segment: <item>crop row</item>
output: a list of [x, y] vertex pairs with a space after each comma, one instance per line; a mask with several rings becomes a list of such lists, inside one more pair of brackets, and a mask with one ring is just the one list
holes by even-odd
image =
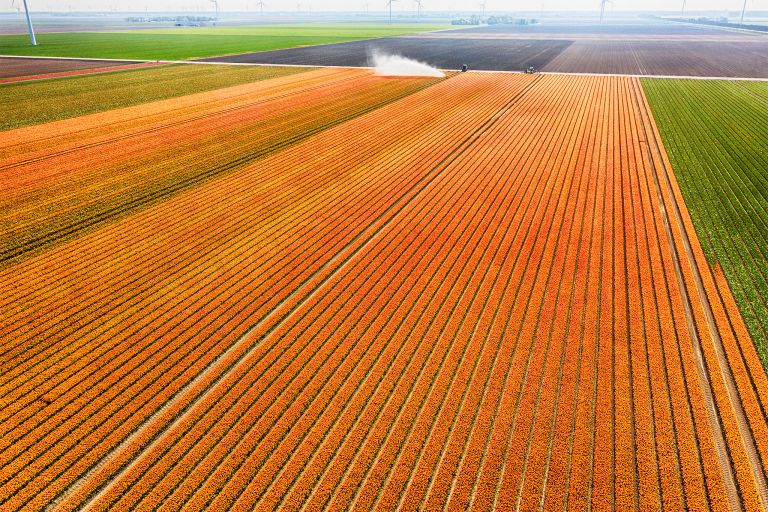
[[[282, 386], [294, 386], [299, 389], [309, 381], [312, 389], [333, 374], [331, 370], [334, 366], [324, 359], [327, 350], [331, 350], [338, 344], [348, 345], [349, 341], [343, 335], [331, 333], [328, 337], [329, 341], [326, 346], [316, 351], [311, 343], [311, 335], [307, 333], [303, 333], [294, 337], [291, 342], [299, 346], [286, 346], [277, 351], [285, 356], [286, 362], [278, 365], [272, 364], [266, 373], [262, 374], [257, 367], [247, 372], [239, 369], [237, 373], [248, 379], [259, 378], [260, 383], [254, 386], [258, 390], [265, 389], [269, 393], [278, 393]], [[317, 298], [319, 305], [311, 304], [301, 310], [308, 310], [312, 315], [312, 319], [300, 317], [297, 321], [301, 324], [303, 329], [311, 329], [313, 334], [318, 330], [322, 332], [329, 328], [327, 322], [337, 315], [339, 310], [328, 310], [321, 306], [328, 303], [334, 303], [323, 293], [318, 293]], [[257, 421], [263, 413], [273, 421], [278, 417], [283, 418], [290, 417], [289, 413], [278, 411], [273, 408], [274, 412], [270, 411], [252, 412], [256, 416], [246, 415], [247, 421]], [[377, 281], [368, 282], [352, 268], [343, 272], [349, 279], [369, 286]], [[245, 442], [254, 443], [259, 442], [260, 436], [254, 432]], [[259, 432], [273, 436], [279, 433], [280, 429], [270, 429]], [[335, 364], [346, 364], [349, 360], [346, 356], [335, 359]], [[334, 276], [334, 282], [328, 285], [345, 289], [343, 282], [335, 284], [339, 278]], [[218, 406], [223, 401], [219, 400], [211, 400], [207, 407]], [[307, 368], [298, 379], [290, 378], [303, 368]], [[228, 397], [228, 401], [239, 397], [236, 393]], [[298, 358], [311, 357], [309, 363]], [[355, 344], [353, 349], [364, 346], [364, 344]], [[318, 314], [323, 321], [314, 320]], [[321, 367], [323, 371], [320, 375], [316, 373]], [[317, 380], [312, 379], [312, 375], [317, 375]], [[216, 432], [223, 430], [216, 426]], [[283, 405], [278, 400], [275, 405]], [[197, 424], [191, 419], [189, 424]], [[301, 408], [297, 407], [295, 411], [300, 412]], [[402, 278], [407, 278], [407, 274], [403, 274]], [[350, 350], [353, 346], [348, 346], [346, 350]], [[206, 421], [206, 425], [214, 425]], [[160, 477], [163, 471], [158, 471]], [[271, 382], [268, 388], [264, 387]], [[195, 453], [189, 456], [194, 457]]]
[[[64, 281], [48, 283], [43, 288], [36, 279], [36, 286], [31, 286], [29, 290], [43, 291], [45, 295], [53, 296], [54, 301], [41, 301], [35, 302], [47, 311], [47, 315], [42, 316], [38, 315], [34, 325], [29, 325], [22, 315], [16, 324], [10, 323], [18, 319], [12, 318], [8, 320], [8, 326], [9, 332], [13, 332], [22, 343], [15, 346], [8, 344], [4, 353], [5, 358], [11, 371], [4, 374], [4, 382], [13, 383], [17, 387], [22, 381], [13, 379], [24, 378], [24, 373], [33, 368], [42, 361], [49, 365], [53, 357], [55, 361], [64, 356], [60, 351], [55, 355], [50, 352], [57, 347], [56, 341], [62, 339], [68, 334], [69, 330], [62, 330], [59, 324], [60, 318], [60, 308], [64, 305], [56, 301], [58, 290], [65, 292], [64, 300], [78, 293], [70, 287], [63, 285]], [[78, 323], [69, 329], [82, 328], [82, 324], [93, 321], [96, 313], [87, 307], [80, 311], [70, 309], [68, 319], [70, 323]], [[30, 339], [37, 336], [49, 335], [53, 333], [49, 340], [49, 344], [36, 343], [32, 348], [23, 343], [24, 338], [20, 334], [25, 334]], [[85, 303], [80, 306], [98, 305], [97, 300], [102, 297], [97, 295], [92, 303]], [[168, 229], [168, 226], [157, 225], [155, 233]], [[86, 268], [95, 262], [84, 260], [82, 268]], [[110, 244], [116, 240], [104, 239], [104, 244]], [[79, 289], [88, 290], [87, 282]], [[116, 281], [120, 284], [125, 285], [125, 281]], [[114, 257], [109, 259], [114, 266]], [[114, 278], [123, 277], [115, 274]], [[158, 244], [157, 239], [152, 242]], [[135, 269], [128, 270], [135, 273]]]
[[[749, 373], [760, 365], [721, 271], [707, 265], [637, 78], [463, 74], [318, 134], [282, 151], [2, 271], [7, 308], [3, 312], [0, 378], [0, 505], [6, 508], [81, 507], [128, 509], [490, 509], [726, 509], [739, 501], [746, 510], [762, 507], [761, 469], [768, 445], [763, 374]], [[346, 72], [330, 89], [353, 96], [360, 90], [391, 91], [402, 84]], [[277, 101], [273, 129], [301, 122], [281, 113], [301, 111], [306, 102], [293, 95]], [[244, 121], [235, 114], [212, 127], [231, 141]]]
[[[234, 86], [152, 102], [141, 105], [123, 107], [43, 124], [39, 126], [15, 129], [4, 133], [0, 146], [3, 152], [3, 167], [26, 162], [40, 156], [49, 158], [64, 150], [76, 150], [84, 145], [108, 142], [117, 136], [127, 138], [174, 123], [182, 124], [197, 116], [253, 104], [255, 95], [262, 102], [277, 99], [300, 89], [320, 86], [328, 79], [337, 79], [341, 76], [352, 77], [352, 70], [337, 76], [338, 70], [316, 70], [291, 74]], [[60, 150], [54, 153], [49, 150], [51, 144]]]
[[[160, 122], [160, 126], [157, 128], [153, 127], [153, 128], [141, 131], [138, 135], [144, 135], [148, 133], [155, 133], [158, 129], [163, 130], [166, 126], [166, 120], [164, 119]], [[40, 277], [46, 279], [47, 279], [46, 286], [50, 290], [50, 284], [52, 280], [56, 279], [56, 273], [51, 271]], [[247, 106], [254, 103], [254, 97], [250, 95], [250, 102], [248, 102], [244, 105], [242, 104], [236, 105], [235, 110], [240, 110], [243, 106]], [[107, 143], [108, 142], [116, 142], [120, 140], [124, 140], [124, 137], [119, 135], [108, 139]], [[12, 306], [13, 302], [9, 299], [4, 301], [3, 306]], [[201, 116], [193, 117], [191, 120], [197, 120], [204, 119], [208, 114]], [[96, 141], [93, 145], [98, 145], [104, 143], [104, 141]], [[132, 137], [138, 134], [134, 133], [129, 133], [128, 136]], [[286, 105], [281, 105], [283, 106], [277, 105], [284, 110], [286, 109]], [[183, 120], [184, 123], [190, 122], [190, 119]], [[263, 102], [264, 100], [259, 99], [255, 103]], [[308, 92], [312, 92], [314, 89], [312, 86]], [[85, 264], [93, 263], [90, 261], [88, 261], [83, 263]], [[16, 311], [11, 310], [12, 314], [16, 314]], [[33, 293], [35, 289], [33, 288], [29, 291]], [[58, 153], [53, 152], [54, 157]], [[346, 80], [350, 80], [350, 77], [347, 77]], [[124, 123], [117, 123], [122, 126]], [[18, 301], [18, 296], [14, 298]], [[86, 146], [90, 146], [90, 144], [85, 144]], [[174, 123], [174, 126], [178, 124], [179, 123]], [[361, 77], [357, 77], [358, 81]], [[279, 95], [276, 99], [280, 99]], [[242, 98], [240, 101], [242, 102]], [[152, 140], [151, 138], [148, 140]]]
[[[352, 269], [347, 273], [344, 274], [347, 275], [355, 276], [356, 274], [354, 269]], [[403, 273], [401, 276], [401, 279], [407, 279], [408, 274]], [[439, 238], [430, 236], [429, 239], [432, 240], [439, 240]], [[428, 216], [427, 219], [426, 219], [421, 222], [429, 222], [430, 216]], [[312, 321], [311, 324], [314, 327], [317, 323], [318, 322]], [[403, 226], [399, 226], [398, 224], [398, 230], [402, 229], [405, 227]], [[365, 283], [368, 281], [364, 279], [360, 282]], [[339, 339], [335, 336], [331, 339], [337, 340]], [[315, 308], [311, 308], [310, 312], [314, 311]], [[355, 265], [361, 265], [361, 262], [359, 262]], [[254, 372], [254, 376], [258, 376], [258, 374]], [[460, 246], [467, 247], [465, 246], [467, 245], [463, 244]], [[223, 466], [222, 469], [226, 469], [226, 466]], [[395, 273], [398, 269], [396, 268], [394, 269]], [[442, 215], [445, 215], [446, 212], [443, 212]], [[324, 301], [328, 299], [323, 298], [323, 302]], [[345, 357], [344, 359], [345, 363], [347, 360]], [[334, 317], [329, 317], [329, 320], [333, 318]], [[285, 417], [285, 415], [281, 415], [281, 417]], [[258, 453], [257, 451], [255, 455], [259, 454]], [[428, 227], [431, 224], [427, 224]], [[471, 248], [472, 246], [473, 245], [468, 246]], [[418, 261], [418, 258], [416, 258], [416, 261]], [[316, 327], [319, 329], [322, 327]], [[329, 371], [328, 375], [331, 375]], [[357, 279], [360, 280], [359, 276]], [[366, 277], [368, 276], [364, 276], [362, 277]], [[374, 352], [375, 353], [379, 351]], [[272, 432], [272, 430], [269, 431]], [[411, 231], [406, 231], [409, 232]], [[467, 249], [470, 250], [472, 249]], [[376, 281], [375, 279], [374, 282]], [[218, 426], [217, 429], [218, 431]]]

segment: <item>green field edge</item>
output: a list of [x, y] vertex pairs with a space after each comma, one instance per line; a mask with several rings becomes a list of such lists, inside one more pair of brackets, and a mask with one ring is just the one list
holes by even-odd
[[401, 25], [325, 25], [317, 24], [282, 26], [271, 26], [180, 29], [153, 29], [130, 31], [55, 32], [38, 34], [38, 46], [30, 47], [28, 37], [22, 34], [0, 35], [0, 55], [14, 56], [128, 59], [149, 61], [166, 60], [192, 60], [256, 52], [402, 36], [447, 29], [450, 25], [436, 24], [414, 24]]

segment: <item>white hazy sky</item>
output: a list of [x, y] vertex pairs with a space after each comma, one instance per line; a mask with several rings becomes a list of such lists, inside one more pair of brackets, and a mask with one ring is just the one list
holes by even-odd
[[[28, 0], [31, 10], [60, 11], [106, 11], [110, 10], [125, 11], [144, 11], [146, 7], [151, 11], [184, 11], [188, 12], [211, 11], [213, 5], [210, 0]], [[599, 0], [487, 0], [487, 10], [524, 11], [549, 10], [594, 10], [598, 8]], [[367, 2], [371, 11], [385, 9], [386, 0], [299, 0], [304, 11], [311, 4], [312, 11], [363, 11]], [[613, 0], [614, 11], [629, 10], [662, 10], [673, 11], [679, 9], [681, 0]], [[741, 10], [743, 0], [686, 0], [686, 10]], [[479, 9], [480, 0], [424, 0], [424, 10], [468, 10]], [[256, 10], [256, 0], [219, 0], [220, 11], [229, 11]], [[297, 0], [265, 0], [266, 11], [296, 11]], [[768, 0], [747, 0], [747, 10], [768, 10]], [[414, 0], [399, 0], [395, 5], [395, 10], [404, 11], [414, 11]], [[13, 0], [0, 0], [0, 11], [10, 11]], [[16, 4], [20, 4], [22, 0], [15, 0]]]

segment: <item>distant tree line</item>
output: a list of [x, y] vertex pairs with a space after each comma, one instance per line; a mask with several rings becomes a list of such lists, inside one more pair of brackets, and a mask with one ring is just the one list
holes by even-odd
[[458, 25], [462, 26], [473, 25], [479, 25], [484, 23], [490, 25], [530, 25], [537, 24], [538, 20], [535, 18], [517, 18], [507, 15], [493, 15], [484, 19], [477, 15], [473, 15], [468, 18], [461, 18], [452, 20], [452, 25]]
[[740, 28], [759, 31], [768, 32], [768, 25], [741, 24], [734, 22], [729, 22], [726, 17], [711, 18], [705, 17], [692, 17], [690, 18], [666, 18], [672, 21], [692, 23], [715, 26], [735, 28]]
[[185, 25], [193, 25], [213, 21], [215, 21], [215, 18], [203, 16], [157, 16], [153, 17], [130, 17], [126, 18], [126, 22], [139, 23], [173, 23]]

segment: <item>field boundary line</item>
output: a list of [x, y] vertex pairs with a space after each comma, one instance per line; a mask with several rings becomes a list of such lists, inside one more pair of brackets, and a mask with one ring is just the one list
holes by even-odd
[[[579, 76], [619, 77], [648, 78], [685, 79], [686, 80], [705, 80], [760, 81], [768, 81], [767, 77], [739, 77], [717, 76], [676, 75], [633, 74], [607, 73], [570, 72], [554, 71], [537, 71], [536, 74], [551, 74], [556, 75]], [[502, 73], [518, 73], [507, 71], [498, 71]], [[475, 72], [480, 72], [480, 70], [475, 70]]]
[[[633, 74], [585, 72], [542, 71], [536, 71], [536, 74], [547, 75], [586, 76], [609, 77], [663, 78], [674, 79], [713, 80], [756, 81], [768, 82], [768, 77], [739, 77], [717, 76], [675, 75]], [[364, 69], [375, 70], [373, 66], [350, 66], [328, 65], [294, 64], [262, 63], [237, 63], [213, 61], [184, 61], [162, 60], [157, 62], [168, 64], [228, 65], [247, 66], [278, 67], [317, 68], [348, 69]], [[525, 74], [525, 71], [494, 70], [470, 69], [469, 73], [491, 73], [514, 74]], [[443, 72], [458, 72], [462, 70], [446, 68]]]
[[[201, 372], [147, 419], [117, 446], [53, 500], [46, 510], [53, 510], [75, 492], [100, 469], [138, 438], [170, 407], [181, 400], [182, 396], [216, 372], [218, 366], [257, 330], [277, 318], [260, 338], [264, 339], [286, 322], [298, 308], [310, 300], [341, 270], [370, 244], [381, 230], [391, 223], [410, 202], [440, 176], [450, 162], [469, 148], [472, 142], [481, 135], [512, 105], [529, 91], [540, 80], [533, 80], [494, 114], [471, 133], [423, 177], [399, 196], [394, 202], [375, 218], [330, 259], [320, 267], [301, 285], [287, 296], [227, 349], [218, 356]], [[129, 463], [110, 476], [86, 501], [78, 506], [78, 510], [90, 509], [94, 502], [124, 474], [168, 432], [178, 424], [195, 405], [200, 402], [244, 360], [262, 344], [256, 342], [227, 367], [195, 397], [139, 451]], [[306, 287], [310, 286], [320, 275], [321, 281], [286, 312], [279, 311]], [[321, 276], [323, 272], [339, 261], [343, 260], [325, 276]], [[344, 254], [362, 239], [365, 240], [349, 254]]]
[[[642, 105], [648, 119], [655, 150], [660, 159], [665, 183], [675, 215], [675, 219], [681, 231], [685, 254], [692, 271], [710, 332], [720, 371], [728, 393], [728, 399], [736, 416], [739, 433], [747, 455], [760, 499], [764, 508], [768, 511], [768, 485], [759, 455], [751, 426], [743, 406], [738, 388], [736, 384], [712, 309], [709, 297], [704, 286], [701, 272], [694, 255], [690, 238], [682, 217], [681, 209], [673, 190], [670, 175], [670, 171], [663, 156], [663, 143], [657, 133], [649, 105], [644, 101]], [[640, 90], [639, 95], [643, 94], [641, 85], [636, 84]]]
[[74, 57], [52, 56], [43, 56], [21, 55], [0, 55], [0, 58], [32, 59], [36, 59], [45, 60], [49, 59], [56, 60], [72, 60], [116, 62], [131, 62], [135, 63], [152, 62], [156, 62], [151, 60], [122, 59], [106, 58], [96, 58]]

